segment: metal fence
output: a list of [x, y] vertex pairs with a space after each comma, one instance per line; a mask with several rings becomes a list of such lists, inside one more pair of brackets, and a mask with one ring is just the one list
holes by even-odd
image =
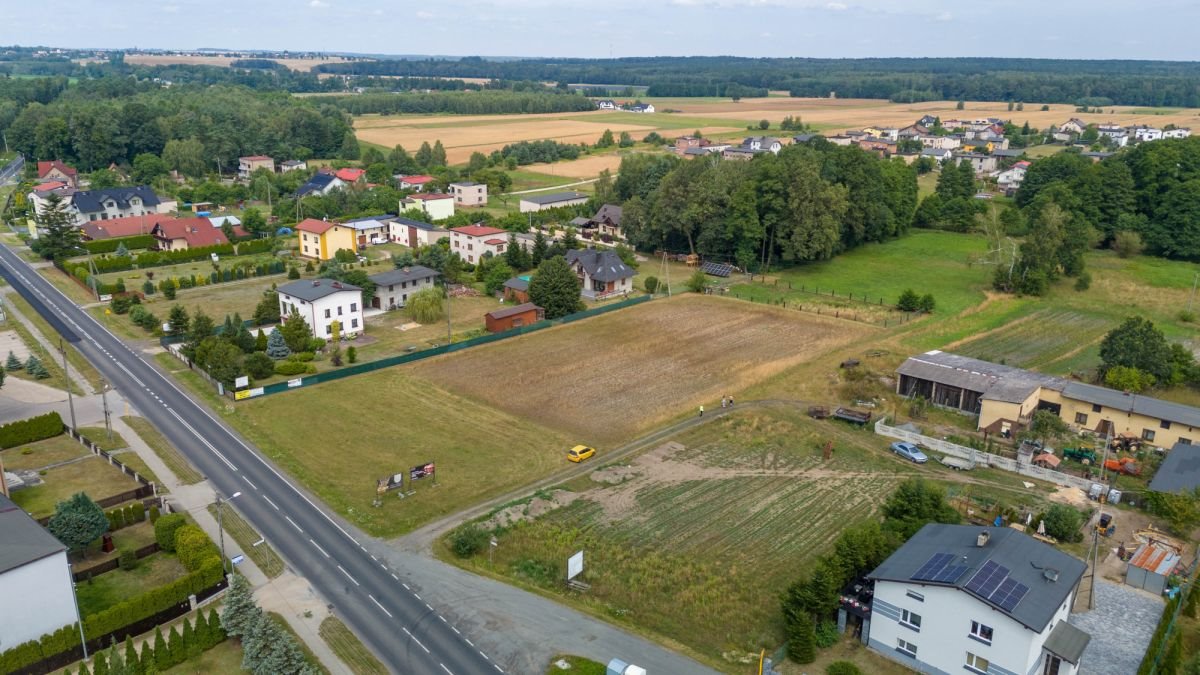
[[875, 433], [881, 435], [917, 444], [953, 457], [969, 460], [974, 460], [987, 466], [1062, 485], [1088, 490], [1094, 482], [1088, 479], [1040, 467], [1013, 459], [990, 453], [887, 425], [884, 418], [875, 423]]

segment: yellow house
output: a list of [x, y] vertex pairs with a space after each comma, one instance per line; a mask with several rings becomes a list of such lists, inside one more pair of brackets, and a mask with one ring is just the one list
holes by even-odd
[[1090, 431], [1102, 436], [1131, 436], [1156, 447], [1169, 448], [1177, 444], [1189, 445], [1200, 439], [1200, 409], [1141, 395], [1132, 394], [935, 350], [908, 359], [898, 370], [897, 393], [907, 397], [921, 396], [933, 404], [978, 416], [977, 428], [994, 433], [1013, 432], [1027, 426], [1038, 409], [1054, 412], [1075, 431]]
[[338, 251], [343, 249], [357, 252], [354, 228], [332, 222], [309, 218], [304, 220], [295, 227], [298, 237], [301, 255], [318, 260], [327, 260], [333, 258]]

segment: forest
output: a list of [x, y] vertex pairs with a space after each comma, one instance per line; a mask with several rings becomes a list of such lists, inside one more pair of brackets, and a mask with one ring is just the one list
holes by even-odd
[[459, 92], [370, 93], [325, 98], [327, 102], [331, 103], [352, 114], [424, 114], [439, 113], [462, 114], [517, 114], [575, 112], [592, 110], [596, 106], [589, 98], [563, 90], [546, 89], [536, 92], [483, 90], [464, 94]]

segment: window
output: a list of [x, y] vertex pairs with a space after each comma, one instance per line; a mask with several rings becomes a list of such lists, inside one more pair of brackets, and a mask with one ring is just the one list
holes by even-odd
[[1075, 413], [1075, 423], [1081, 425], [1086, 425], [1088, 420], [1088, 415], [1084, 413]]
[[350, 311], [353, 312], [357, 311], [357, 303], [351, 303], [350, 307]]
[[921, 624], [921, 616], [911, 612], [903, 608], [901, 616], [901, 625], [912, 628], [919, 631]]
[[388, 287], [388, 291], [390, 292], [394, 291], [394, 285], [389, 285]]
[[351, 327], [354, 328], [358, 328], [358, 320], [357, 318], [353, 318], [351, 323]]
[[343, 308], [340, 306], [338, 306], [337, 311], [338, 316], [341, 316], [343, 313]]
[[1102, 406], [1098, 404], [1093, 404], [1092, 408], [1092, 412], [1099, 413], [1102, 411]]
[[1142, 435], [1142, 439], [1146, 441], [1154, 441], [1155, 435], [1155, 431], [1150, 429], [1143, 429]]
[[1178, 444], [1183, 445], [1191, 445], [1192, 443], [1191, 439], [1184, 437], [1180, 437], [1177, 442]]
[[970, 636], [974, 638], [985, 642], [991, 644], [993, 636], [993, 628], [972, 620]]
[[902, 639], [897, 639], [897, 651], [908, 656], [915, 658], [917, 654], [917, 645]]
[[333, 334], [332, 333], [332, 325], [326, 325], [325, 330], [327, 335]]
[[983, 673], [986, 674], [990, 665], [988, 660], [974, 654], [968, 652], [966, 659], [965, 668], [973, 672]]
[[1171, 425], [1171, 422], [1164, 420], [1163, 419], [1160, 423], [1160, 428], [1165, 430], [1170, 429]]
[[924, 602], [924, 596], [914, 591], [910, 590], [906, 592], [906, 596], [921, 602]]
[[327, 307], [324, 311], [325, 318], [331, 318], [331, 310]]

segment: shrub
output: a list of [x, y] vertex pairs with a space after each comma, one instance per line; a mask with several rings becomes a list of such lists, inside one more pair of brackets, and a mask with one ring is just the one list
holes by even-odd
[[1140, 254], [1144, 249], [1144, 243], [1139, 233], [1131, 231], [1121, 231], [1116, 233], [1112, 242], [1111, 246], [1120, 258], [1129, 258]]
[[862, 671], [853, 663], [846, 661], [836, 661], [826, 666], [826, 675], [862, 675]]
[[836, 622], [828, 620], [822, 620], [816, 627], [815, 639], [817, 647], [823, 649], [830, 647], [836, 643], [840, 637]]
[[700, 293], [704, 292], [707, 282], [705, 273], [701, 270], [697, 269], [688, 279], [685, 286], [691, 291], [696, 293]]
[[286, 360], [274, 363], [274, 373], [285, 376], [292, 376], [302, 374], [306, 372], [306, 364], [301, 362]]
[[933, 294], [926, 294], [921, 297], [919, 304], [919, 310], [925, 313], [931, 313], [935, 309], [936, 303]]
[[643, 280], [643, 285], [646, 292], [650, 294], [654, 294], [658, 288], [659, 280], [654, 276], [648, 276]]
[[177, 292], [175, 285], [168, 283], [163, 289], [163, 293], [166, 299], [171, 300], [175, 300]]
[[459, 558], [468, 558], [478, 553], [488, 545], [490, 538], [488, 533], [476, 523], [468, 523], [457, 528], [450, 534], [450, 544], [453, 551]]
[[309, 340], [308, 347], [306, 351], [315, 352], [320, 350], [324, 348], [326, 343], [324, 339], [315, 337]]
[[299, 279], [301, 275], [300, 274], [299, 269], [295, 266], [288, 267], [287, 279], [292, 280]]
[[152, 524], [156, 524], [160, 518], [161, 514], [158, 506], [151, 506], [149, 510], [149, 519]]
[[1077, 277], [1074, 287], [1075, 291], [1081, 292], [1089, 290], [1092, 279], [1090, 272], [1084, 271]]
[[138, 501], [131, 506], [127, 515], [127, 521], [131, 524], [142, 522], [145, 518], [146, 507], [142, 502]]
[[1077, 542], [1082, 540], [1083, 536], [1081, 530], [1083, 523], [1083, 517], [1078, 511], [1071, 507], [1063, 504], [1052, 504], [1040, 518], [1045, 524], [1045, 531], [1051, 536], [1065, 542]]
[[64, 424], [58, 412], [50, 412], [45, 414], [8, 423], [0, 427], [0, 449], [10, 448], [54, 437], [64, 432]]
[[346, 355], [347, 361], [351, 364], [357, 363], [357, 348], [354, 346], [350, 346], [347, 348]]
[[176, 531], [186, 524], [186, 520], [182, 514], [177, 514], [173, 513], [160, 516], [154, 525], [155, 535], [155, 539], [161, 549], [168, 552], [174, 552]]
[[186, 524], [176, 530], [175, 535], [175, 548], [176, 554], [181, 564], [190, 571], [197, 571], [211, 558], [215, 557], [219, 560], [221, 555], [213, 543], [199, 527], [190, 524]]
[[275, 361], [262, 352], [255, 352], [246, 356], [244, 360], [244, 366], [248, 374], [256, 380], [268, 378], [274, 373]]
[[135, 550], [131, 547], [124, 547], [120, 549], [118, 560], [118, 564], [121, 569], [126, 571], [135, 570], [139, 563]]
[[904, 312], [913, 312], [920, 311], [921, 307], [921, 297], [912, 289], [910, 288], [903, 291], [899, 297], [896, 306], [897, 309]]
[[1197, 319], [1197, 315], [1195, 312], [1188, 310], [1180, 310], [1176, 316], [1177, 320], [1184, 323], [1195, 323]]
[[114, 314], [123, 315], [130, 311], [130, 308], [133, 302], [129, 295], [115, 295], [110, 302], [110, 309]]
[[310, 351], [308, 352], [298, 352], [288, 355], [286, 360], [300, 362], [312, 362], [315, 358], [315, 354]]

